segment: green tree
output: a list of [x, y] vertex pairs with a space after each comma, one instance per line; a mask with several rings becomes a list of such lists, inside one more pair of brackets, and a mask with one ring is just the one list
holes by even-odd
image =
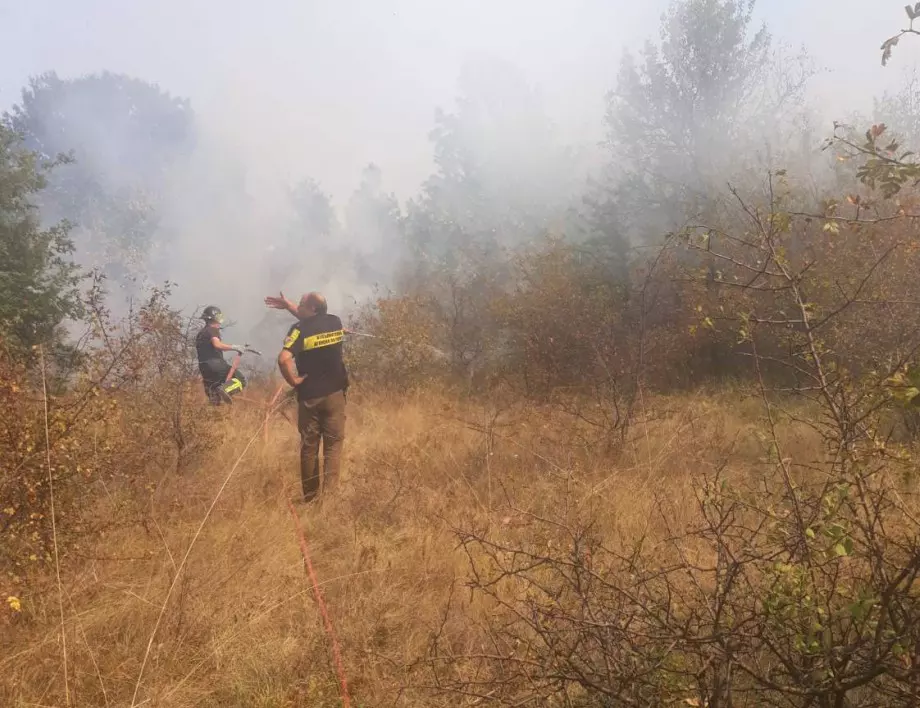
[[72, 259], [73, 245], [69, 237], [69, 225], [64, 222], [43, 229], [35, 201], [47, 185], [47, 175], [51, 166], [41, 160], [40, 156], [24, 147], [21, 137], [0, 123], [0, 340], [0, 344], [9, 351], [20, 352], [34, 345], [61, 339], [59, 326], [64, 320], [78, 316], [81, 310], [78, 286], [81, 279], [79, 271]]
[[66, 219], [75, 225], [73, 236], [82, 261], [98, 266], [114, 281], [121, 282], [164, 265], [175, 236], [160, 227], [161, 207], [167, 197], [176, 168], [191, 154], [195, 144], [194, 117], [188, 102], [173, 97], [156, 86], [135, 78], [106, 72], [65, 80], [50, 72], [32, 79], [23, 91], [21, 101], [5, 117], [6, 124], [24, 137], [26, 147], [48, 160], [65, 153], [74, 159], [55, 172], [39, 202], [44, 216], [52, 220]]

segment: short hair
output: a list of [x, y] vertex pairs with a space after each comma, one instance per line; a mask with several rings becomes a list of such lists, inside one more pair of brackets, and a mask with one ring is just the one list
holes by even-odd
[[309, 306], [312, 310], [318, 314], [326, 314], [328, 308], [326, 300], [323, 295], [318, 292], [310, 292], [302, 297], [301, 303]]

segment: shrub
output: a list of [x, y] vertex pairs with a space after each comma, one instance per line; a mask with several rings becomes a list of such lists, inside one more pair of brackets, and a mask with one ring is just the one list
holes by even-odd
[[196, 386], [197, 376], [181, 317], [166, 305], [167, 291], [154, 291], [143, 305], [115, 323], [102, 305], [102, 290], [95, 286], [86, 299], [88, 326], [72, 369], [57, 371], [62, 381], [57, 391], [52, 388], [44, 348], [35, 347], [40, 371], [31, 374], [23, 361], [7, 356], [0, 360], [0, 532], [0, 565], [14, 587], [52, 560], [51, 494], [53, 485], [58, 544], [63, 555], [80, 554], [84, 536], [100, 533], [126, 521], [150, 492], [159, 475], [181, 470], [189, 456], [210, 446], [207, 417], [202, 412], [204, 398]]

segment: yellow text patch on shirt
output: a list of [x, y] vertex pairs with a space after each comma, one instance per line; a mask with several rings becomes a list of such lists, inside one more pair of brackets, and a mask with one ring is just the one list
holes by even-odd
[[290, 349], [296, 342], [300, 335], [300, 329], [294, 328], [285, 339], [283, 346], [284, 349]]
[[343, 329], [338, 331], [328, 332], [306, 337], [303, 344], [303, 350], [309, 350], [334, 345], [342, 342], [344, 335]]

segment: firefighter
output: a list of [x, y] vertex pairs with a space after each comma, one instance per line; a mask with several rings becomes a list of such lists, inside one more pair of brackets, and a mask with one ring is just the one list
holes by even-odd
[[301, 439], [301, 478], [304, 502], [314, 501], [320, 491], [320, 443], [323, 451], [322, 486], [324, 497], [339, 476], [345, 433], [346, 409], [346, 393], [349, 381], [343, 358], [344, 329], [340, 318], [328, 313], [326, 300], [321, 294], [313, 292], [303, 296], [297, 306], [283, 298], [266, 298], [265, 302], [271, 308], [289, 310], [298, 317], [298, 322], [290, 327], [278, 359], [279, 368], [286, 382], [296, 390], [298, 401], [298, 428]]
[[196, 341], [197, 359], [206, 395], [213, 406], [222, 403], [232, 403], [232, 396], [240, 392], [246, 384], [245, 377], [237, 370], [229, 381], [227, 379], [232, 367], [225, 361], [223, 353], [229, 351], [241, 353], [244, 347], [240, 345], [227, 345], [221, 339], [221, 327], [225, 317], [217, 306], [208, 306], [203, 310], [201, 318], [206, 324], [197, 334]]

